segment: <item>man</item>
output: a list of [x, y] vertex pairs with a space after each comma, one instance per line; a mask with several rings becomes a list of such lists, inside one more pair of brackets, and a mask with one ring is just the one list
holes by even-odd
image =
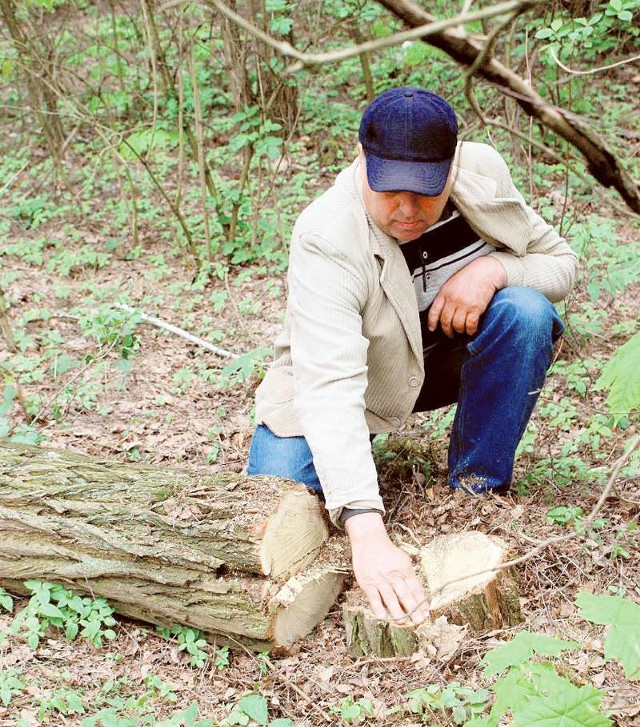
[[515, 188], [503, 158], [489, 145], [458, 141], [456, 115], [443, 98], [419, 88], [396, 88], [382, 94], [365, 109], [360, 126], [357, 160], [338, 175], [335, 185], [302, 212], [293, 231], [289, 269], [289, 293], [284, 331], [276, 342], [275, 360], [256, 394], [256, 428], [249, 459], [248, 474], [272, 474], [293, 479], [322, 492], [332, 521], [349, 534], [355, 576], [378, 617], [402, 618], [407, 612], [416, 624], [428, 617], [428, 603], [407, 555], [395, 546], [387, 534], [369, 437], [400, 427], [411, 414], [458, 402], [449, 449], [449, 486], [475, 494], [509, 489], [515, 453], [552, 359], [553, 345], [563, 328], [552, 304], [567, 295], [575, 279], [576, 257], [566, 242], [531, 209]]

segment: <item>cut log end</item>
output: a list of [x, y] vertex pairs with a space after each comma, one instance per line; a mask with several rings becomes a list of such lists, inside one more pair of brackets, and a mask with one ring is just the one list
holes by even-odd
[[269, 519], [263, 535], [260, 551], [260, 558], [264, 573], [274, 579], [286, 578], [304, 568], [314, 561], [322, 545], [328, 537], [328, 528], [322, 515], [322, 509], [318, 498], [302, 487], [288, 492], [282, 497], [281, 505]]
[[299, 638], [308, 634], [327, 614], [342, 589], [345, 575], [333, 571], [321, 573], [312, 571], [292, 577], [272, 600], [271, 607], [277, 609], [272, 640], [275, 646], [287, 646], [292, 644]]
[[435, 538], [421, 553], [421, 569], [430, 597], [430, 608], [432, 616], [446, 615], [450, 622], [468, 626], [474, 632], [514, 625], [522, 621], [518, 589], [513, 570], [496, 569], [506, 560], [506, 546], [500, 539], [478, 532], [468, 531]]

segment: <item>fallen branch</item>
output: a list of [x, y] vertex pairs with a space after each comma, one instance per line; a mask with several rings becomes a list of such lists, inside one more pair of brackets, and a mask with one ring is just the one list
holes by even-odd
[[163, 320], [145, 313], [125, 304], [115, 304], [115, 307], [129, 313], [136, 314], [143, 320], [150, 323], [155, 326], [179, 336], [217, 355], [225, 358], [238, 359], [239, 355], [222, 348], [215, 346], [207, 341]]

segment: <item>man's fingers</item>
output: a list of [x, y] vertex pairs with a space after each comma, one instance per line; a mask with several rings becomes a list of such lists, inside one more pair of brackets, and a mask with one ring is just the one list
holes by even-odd
[[428, 319], [428, 327], [430, 331], [435, 331], [439, 324], [442, 325], [441, 316], [444, 305], [444, 298], [438, 294], [434, 300], [429, 310]]
[[377, 588], [373, 587], [363, 587], [362, 589], [369, 603], [371, 609], [377, 619], [386, 619], [388, 615], [379, 592]]
[[418, 580], [415, 576], [408, 578], [397, 576], [391, 582], [380, 583], [375, 587], [363, 588], [375, 616], [382, 619], [389, 618], [407, 623], [410, 621], [417, 625], [429, 618], [429, 612], [426, 597]]
[[406, 612], [400, 602], [398, 592], [400, 584], [396, 581], [394, 584], [388, 583], [380, 584], [379, 591], [388, 613], [390, 617], [395, 620], [403, 620], [406, 616]]

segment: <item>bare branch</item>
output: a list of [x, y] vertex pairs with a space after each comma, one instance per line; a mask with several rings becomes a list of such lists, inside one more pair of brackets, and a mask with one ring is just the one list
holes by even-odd
[[[431, 20], [410, 30], [399, 32], [386, 37], [323, 53], [305, 53], [298, 50], [286, 41], [279, 41], [268, 34], [229, 8], [220, 0], [199, 0], [200, 4], [216, 8], [220, 13], [255, 37], [287, 57], [293, 58], [299, 62], [288, 68], [286, 73], [293, 73], [307, 66], [320, 65], [345, 60], [361, 54], [399, 45], [405, 42], [431, 36], [449, 28], [480, 20], [491, 18], [514, 12], [522, 12], [536, 5], [541, 4], [542, 0], [513, 0], [474, 12], [464, 13], [445, 20]], [[164, 10], [193, 0], [170, 0], [160, 8]]]
[[557, 56], [554, 49], [550, 46], [549, 52], [555, 63], [563, 70], [573, 75], [577, 75], [581, 76], [595, 74], [603, 71], [612, 69], [620, 66], [629, 64], [640, 60], [640, 55], [633, 56], [629, 58], [621, 60], [617, 62], [583, 71], [574, 70], [568, 67], [561, 62]]
[[[640, 213], [640, 185], [624, 169], [621, 162], [595, 130], [564, 109], [551, 105], [532, 89], [526, 81], [494, 58], [485, 58], [476, 70], [478, 75], [497, 86], [500, 91], [514, 98], [524, 111], [563, 138], [583, 154], [590, 172], [601, 185], [615, 188], [629, 207], [636, 213]], [[424, 41], [442, 50], [457, 62], [465, 66], [472, 66], [484, 48], [474, 40], [467, 38], [454, 28], [449, 28], [439, 33], [431, 33]], [[410, 0], [378, 0], [378, 2], [410, 26], [417, 28], [433, 20], [433, 16], [426, 13], [424, 9]]]

